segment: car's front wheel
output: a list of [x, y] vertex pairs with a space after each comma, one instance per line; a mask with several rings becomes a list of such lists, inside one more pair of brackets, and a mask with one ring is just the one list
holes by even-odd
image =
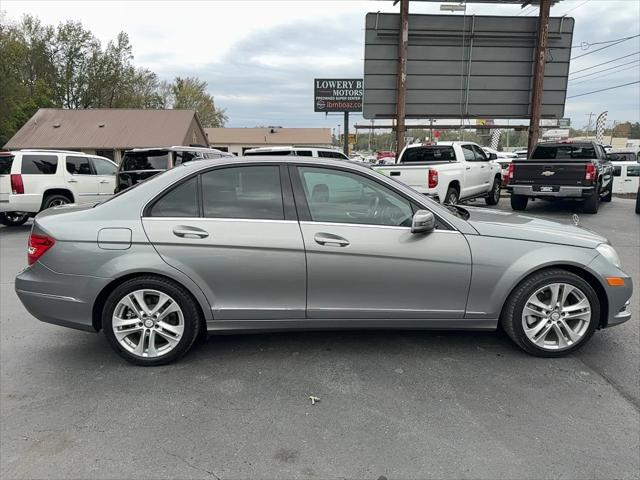
[[169, 280], [154, 276], [145, 276], [128, 280], [113, 290], [105, 302], [102, 317], [102, 326], [109, 342], [116, 352], [131, 363], [148, 366], [167, 364], [179, 358], [189, 350], [199, 334], [202, 322], [199, 311], [191, 295], [181, 286]]
[[588, 282], [573, 273], [559, 269], [549, 269], [533, 274], [518, 285], [511, 294], [504, 307], [501, 317], [501, 323], [507, 333], [518, 346], [528, 353], [543, 357], [555, 357], [565, 355], [576, 350], [586, 343], [596, 329], [600, 315], [600, 307], [597, 294]]

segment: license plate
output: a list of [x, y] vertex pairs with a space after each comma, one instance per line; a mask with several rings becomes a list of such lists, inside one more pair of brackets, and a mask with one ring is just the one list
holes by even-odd
[[553, 187], [547, 186], [541, 186], [540, 188], [540, 192], [552, 192], [554, 191]]

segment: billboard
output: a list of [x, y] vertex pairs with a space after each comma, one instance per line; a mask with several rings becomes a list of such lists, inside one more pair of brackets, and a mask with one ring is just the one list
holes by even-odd
[[[512, 17], [499, 16], [417, 15], [411, 14], [409, 18], [406, 109], [408, 118], [529, 118], [537, 24], [537, 17], [518, 16]], [[366, 17], [365, 30], [364, 97], [363, 116], [368, 119], [395, 118], [400, 14], [369, 13]], [[563, 118], [574, 24], [573, 18], [551, 17], [549, 23], [548, 44], [541, 112], [543, 118]]]
[[314, 112], [362, 112], [363, 79], [314, 79]]

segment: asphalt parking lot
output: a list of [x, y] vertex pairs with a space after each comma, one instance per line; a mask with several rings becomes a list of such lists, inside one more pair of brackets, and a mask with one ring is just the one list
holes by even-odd
[[[127, 364], [110, 349], [104, 337], [41, 323], [27, 313], [14, 294], [13, 276], [26, 265], [26, 240], [30, 226], [0, 229], [1, 270], [0, 325], [0, 391], [1, 435], [0, 478], [381, 478], [638, 478], [640, 474], [640, 339], [639, 335], [640, 243], [640, 217], [634, 213], [634, 200], [617, 198], [601, 205], [598, 215], [582, 215], [579, 205], [533, 202], [525, 213], [570, 223], [572, 213], [580, 214], [581, 225], [608, 236], [636, 285], [631, 322], [598, 333], [580, 352], [563, 359], [539, 359], [522, 353], [501, 333], [421, 332], [332, 332], [218, 336], [201, 343], [176, 365], [144, 369]], [[499, 209], [510, 210], [507, 199], [500, 200]], [[310, 394], [322, 399], [311, 406]]]

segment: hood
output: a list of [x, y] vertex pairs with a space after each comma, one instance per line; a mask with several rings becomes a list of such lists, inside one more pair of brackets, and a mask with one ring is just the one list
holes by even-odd
[[520, 214], [496, 210], [473, 207], [463, 207], [471, 213], [468, 222], [477, 230], [480, 235], [566, 245], [588, 248], [593, 248], [602, 243], [609, 243], [606, 238], [594, 232], [569, 223], [569, 217], [566, 224]]

